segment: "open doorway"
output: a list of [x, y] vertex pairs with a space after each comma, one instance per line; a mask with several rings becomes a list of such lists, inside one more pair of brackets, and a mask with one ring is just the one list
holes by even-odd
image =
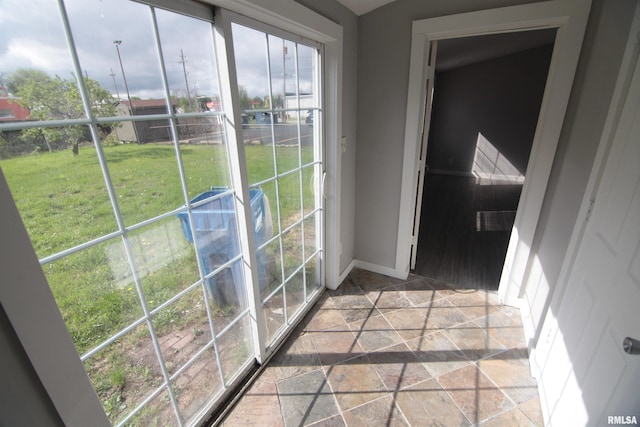
[[419, 187], [417, 203], [422, 207], [416, 210], [415, 232], [418, 237], [412, 269], [415, 274], [443, 281], [460, 288], [498, 289], [506, 253], [526, 173], [552, 55], [556, 29], [542, 30], [438, 40], [431, 114], [427, 117], [426, 164], [421, 196]]

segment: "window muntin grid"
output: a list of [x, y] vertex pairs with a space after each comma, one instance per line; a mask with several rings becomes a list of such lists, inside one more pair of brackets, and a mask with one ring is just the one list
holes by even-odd
[[[244, 146], [250, 185], [264, 188], [271, 205], [274, 235], [265, 241], [256, 241], [263, 314], [267, 331], [268, 345], [273, 345], [302, 310], [321, 285], [322, 229], [322, 198], [319, 193], [321, 172], [323, 168], [318, 126], [320, 109], [319, 94], [316, 86], [319, 55], [318, 48], [239, 24], [232, 23], [240, 97], [246, 96], [243, 114]], [[267, 79], [248, 72], [246, 64], [251, 61], [262, 62], [267, 70]], [[254, 94], [261, 90], [268, 94], [260, 101]], [[254, 47], [251, 51], [245, 49], [244, 41]], [[314, 121], [307, 121], [308, 114], [316, 116]], [[262, 55], [255, 47], [264, 46]], [[301, 92], [304, 86], [308, 92]]]
[[[84, 75], [109, 82], [108, 89], [116, 94], [119, 102], [116, 106], [116, 114], [123, 116], [161, 114], [169, 113], [165, 97], [159, 57], [155, 51], [155, 32], [148, 6], [127, 0], [111, 0], [91, 3], [81, 0], [64, 0], [79, 62]], [[130, 142], [147, 141], [143, 135], [136, 136], [132, 134]], [[90, 104], [100, 102], [89, 93]], [[95, 60], [96, 54], [102, 56], [101, 60]], [[98, 118], [106, 115], [98, 113]], [[132, 34], [135, 27], [135, 38]]]
[[[196, 419], [181, 409], [185, 404], [180, 392], [175, 391], [181, 379], [188, 375], [189, 368], [205, 358], [210, 350], [223, 368], [212, 374], [221, 378], [222, 388], [212, 390], [211, 396], [205, 396], [209, 403], [222, 393], [225, 387], [233, 383], [250, 363], [254, 352], [252, 343], [233, 349], [233, 353], [241, 354], [240, 362], [223, 358], [233, 348], [224, 342], [237, 343], [235, 330], [247, 330], [252, 324], [248, 309], [243, 309], [232, 321], [222, 325], [218, 322], [214, 325], [215, 313], [211, 313], [211, 304], [205, 304], [210, 330], [215, 331], [213, 338], [177, 370], [166, 364], [160, 334], [155, 332], [162, 327], [156, 320], [182, 300], [190, 298], [194, 293], [202, 292], [205, 302], [208, 298], [203, 283], [242, 261], [241, 254], [212, 271], [203, 271], [201, 256], [196, 250], [192, 256], [198, 261], [199, 280], [189, 285], [185, 284], [174, 296], [156, 301], [146, 297], [144, 279], [158, 267], [145, 261], [136, 261], [141, 255], [136, 253], [135, 245], [142, 245], [144, 240], [141, 236], [154, 235], [156, 227], [164, 230], [174, 215], [185, 211], [190, 215], [197, 204], [188, 204], [185, 208], [173, 206], [171, 211], [161, 212], [150, 218], [125, 220], [119, 208], [120, 193], [114, 185], [109, 166], [119, 160], [109, 159], [108, 145], [101, 134], [101, 126], [119, 123], [131, 123], [136, 124], [160, 121], [168, 125], [173, 142], [185, 202], [194, 195], [187, 175], [185, 150], [175, 142], [180, 136], [180, 119], [203, 118], [215, 123], [225, 119], [223, 113], [186, 113], [170, 110], [164, 113], [130, 116], [101, 116], [94, 111], [85, 118], [69, 120], [52, 120], [47, 122], [17, 123], [2, 125], [1, 130], [12, 130], [48, 128], [64, 125], [85, 125], [94, 143], [95, 154], [99, 161], [108, 195], [114, 207], [114, 220], [117, 225], [115, 230], [76, 245], [70, 244], [64, 249], [41, 258], [41, 263], [44, 268], [57, 262], [65, 262], [75, 256], [99, 247], [110, 247], [108, 253], [123, 252], [132, 267], [131, 276], [113, 273], [114, 279], [131, 283], [131, 292], [137, 295], [141, 303], [140, 312], [130, 314], [133, 321], [106, 340], [82, 354], [81, 360], [88, 363], [128, 336], [146, 335], [139, 330], [148, 332], [149, 339], [148, 344], [157, 355], [157, 370], [161, 370], [160, 383], [150, 382], [147, 393], [125, 410], [132, 410], [118, 421], [122, 424], [132, 421], [139, 422], [150, 421], [148, 408], [159, 402], [158, 408], [167, 407], [176, 413], [175, 423], [180, 424]], [[81, 66], [66, 16], [63, 12], [63, 20], [73, 59], [75, 74], [81, 75]], [[80, 94], [85, 111], [91, 111], [91, 92], [79, 81]], [[168, 92], [169, 84], [166, 77], [165, 61], [160, 60], [161, 74], [165, 90], [165, 98], [170, 99]], [[155, 32], [156, 40], [160, 40], [156, 14], [159, 9], [151, 8], [151, 22]], [[308, 291], [317, 290], [320, 281], [306, 280]], [[315, 259], [309, 258], [320, 270], [320, 251], [316, 251]], [[315, 169], [320, 170], [321, 163], [314, 160], [308, 163]], [[162, 57], [162, 47], [157, 45], [158, 55]], [[234, 196], [235, 192], [231, 187], [227, 194]], [[113, 248], [115, 242], [122, 247], [117, 250]], [[222, 162], [229, 162], [226, 152]], [[318, 208], [314, 215], [320, 215], [322, 209]], [[231, 180], [227, 172], [226, 178], [231, 185]], [[300, 274], [301, 266], [293, 274]], [[222, 133], [222, 144], [227, 144]], [[202, 181], [193, 180], [202, 187]], [[198, 202], [202, 204], [215, 198]], [[305, 269], [308, 277], [311, 269]], [[290, 321], [293, 313], [287, 314]], [[191, 170], [198, 168], [196, 163]]]
[[[18, 78], [21, 80], [31, 74], [38, 74], [41, 78], [39, 84], [29, 87], [32, 92], [50, 91], [61, 86], [77, 95], [77, 85], [74, 84], [76, 74], [73, 60], [67, 46], [64, 28], [60, 21], [57, 3], [46, 0], [36, 0], [30, 3], [28, 8], [19, 0], [4, 0], [3, 4], [10, 12], [3, 14], [3, 27], [0, 31], [0, 39], [8, 38], [11, 33], [22, 28], [36, 28], [40, 37], [34, 40], [29, 37], [19, 37], [3, 42], [3, 55], [6, 48], [7, 54], [17, 59], [18, 70], [29, 71]], [[31, 117], [35, 117], [39, 121], [53, 122], [61, 120], [87, 119], [83, 107], [62, 110], [56, 105], [52, 105], [51, 114], [47, 114], [41, 107], [40, 100], [31, 96], [21, 98], [21, 103], [30, 110]], [[3, 83], [11, 94], [15, 90], [10, 79], [7, 80], [5, 64], [3, 64]], [[55, 73], [47, 74], [44, 70], [51, 67], [55, 67]], [[46, 150], [48, 146], [44, 143], [34, 148]], [[58, 89], [54, 95], [59, 95], [64, 92]], [[60, 83], [54, 86], [56, 80]], [[56, 97], [51, 97], [54, 102]]]
[[[219, 278], [243, 261], [240, 252], [213, 268], [204, 268], [201, 254], [185, 243], [174, 215], [184, 211], [191, 219], [196, 205], [190, 205], [191, 191], [202, 191], [202, 181], [186, 176], [183, 162], [186, 152], [177, 142], [180, 120], [199, 119], [218, 125], [223, 113], [202, 112], [178, 117], [173, 110], [156, 116], [116, 117], [97, 117], [88, 113], [89, 118], [41, 123], [16, 123], [4, 126], [2, 130], [42, 129], [55, 130], [54, 126], [63, 123], [68, 128], [80, 126], [93, 141], [94, 147], [81, 147], [78, 159], [97, 162], [97, 172], [91, 181], [103, 182], [102, 190], [110, 200], [111, 228], [99, 228], [92, 233], [61, 242], [53, 249], [39, 251], [42, 266], [54, 288], [57, 284], [54, 275], [60, 264], [78, 273], [78, 264], [86, 264], [86, 275], [76, 284], [87, 288], [88, 299], [100, 300], [101, 288], [122, 306], [124, 316], [115, 323], [103, 318], [90, 319], [98, 325], [106, 320], [110, 327], [96, 335], [94, 324], [89, 339], [81, 334], [73, 334], [77, 348], [98, 393], [107, 381], [121, 383], [133, 380], [137, 395], [130, 396], [124, 401], [103, 395], [103, 403], [112, 421], [122, 424], [132, 421], [143, 422], [153, 421], [164, 405], [170, 407], [175, 419], [160, 421], [182, 425], [197, 414], [185, 413], [184, 409], [194, 405], [178, 393], [190, 369], [208, 358], [216, 361], [208, 377], [218, 379], [219, 387], [207, 388], [202, 404], [207, 404], [229, 386], [252, 361], [254, 352], [249, 330], [251, 324], [246, 300], [242, 300], [230, 319], [221, 323], [205, 287], [208, 281]], [[137, 217], [136, 206], [141, 209], [139, 194], [126, 194], [118, 185], [119, 177], [116, 165], [122, 161], [114, 147], [107, 147], [100, 125], [128, 123], [135, 126], [159, 120], [165, 121], [171, 143], [152, 155], [173, 158], [172, 172], [179, 171], [173, 185], [178, 187], [177, 200], [169, 210], [152, 211]], [[176, 315], [175, 307], [185, 301], [200, 312], [202, 336], [208, 336], [197, 351], [178, 363], [172, 361], [165, 345], [166, 325], [184, 316], [184, 303]], [[149, 278], [166, 275], [167, 263], [177, 263], [181, 281], [171, 294], [154, 295], [154, 291], [162, 287]], [[229, 188], [218, 195], [200, 202], [204, 203], [235, 194], [229, 178], [226, 140], [218, 135], [218, 143], [224, 150], [209, 155], [218, 159], [217, 165], [224, 164], [227, 169], [218, 183]], [[117, 353], [127, 353], [122, 346], [127, 339], [147, 349], [143, 359], [127, 362], [133, 369], [124, 369]], [[81, 67], [63, 4], [60, 12], [77, 72]], [[85, 110], [93, 103], [86, 86], [79, 84]], [[155, 17], [156, 9], [145, 6], [157, 39], [159, 31]], [[159, 184], [136, 189], [136, 191], [161, 193], [166, 185]], [[95, 198], [97, 191], [91, 188], [77, 192], [71, 187], [71, 194], [79, 193], [86, 199]], [[63, 224], [64, 228], [82, 228], [75, 211], [66, 211], [77, 223]], [[147, 372], [132, 380], [128, 377], [140, 367]], [[169, 87], [162, 61], [159, 62], [165, 88]], [[159, 240], [173, 244], [168, 252], [160, 248]], [[13, 191], [19, 183], [12, 179], [10, 166], [7, 174]], [[103, 217], [92, 217], [102, 227], [109, 226]], [[21, 200], [17, 200], [25, 218], [29, 213]], [[66, 307], [60, 306], [69, 327], [70, 319]], [[131, 201], [131, 210], [122, 209], [124, 199]], [[99, 311], [101, 307], [82, 307], [86, 311]], [[231, 278], [242, 286], [243, 276]], [[199, 166], [195, 161], [190, 167], [194, 171]], [[46, 172], [46, 164], [41, 163], [38, 167]], [[65, 289], [61, 289], [57, 296], [58, 302]], [[135, 147], [141, 155], [145, 154], [141, 147]], [[72, 288], [74, 283], [60, 280]], [[160, 402], [157, 407], [149, 402]], [[212, 137], [209, 133], [201, 138]], [[77, 261], [86, 256], [90, 259]]]

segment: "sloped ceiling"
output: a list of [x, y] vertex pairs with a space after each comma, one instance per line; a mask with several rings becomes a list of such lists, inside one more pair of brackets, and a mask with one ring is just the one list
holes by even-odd
[[365, 14], [377, 8], [385, 5], [396, 0], [337, 0], [342, 4], [354, 12], [358, 16]]
[[[478, 62], [543, 45], [553, 43], [555, 36], [556, 29], [528, 31], [444, 40], [439, 41], [437, 64], [438, 72]], [[336, 0], [359, 16], [390, 3], [396, 0]]]

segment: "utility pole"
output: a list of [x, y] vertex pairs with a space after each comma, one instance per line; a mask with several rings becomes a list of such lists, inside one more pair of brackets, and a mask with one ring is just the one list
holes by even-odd
[[109, 75], [112, 77], [113, 81], [113, 82], [117, 96], [118, 100], [120, 100], [121, 99], [119, 93], [115, 77], [116, 75], [113, 70], [112, 68], [110, 69], [111, 73]]
[[[286, 110], [286, 62], [287, 48], [285, 44], [285, 40], [283, 38], [283, 104], [282, 108]], [[286, 118], [287, 112], [283, 110], [282, 118], [282, 122], [285, 123], [286, 122]]]
[[[119, 61], [120, 65], [128, 101], [131, 114], [132, 118], [135, 114], [135, 111], [130, 95], [121, 57], [119, 49], [119, 45], [123, 42], [120, 40], [114, 40], [113, 42], [116, 48]], [[132, 120], [131, 124], [132, 124], [136, 141], [136, 143], [141, 144], [137, 129], [136, 122]]]
[[127, 96], [133, 117], [133, 106], [130, 95], [126, 78], [120, 53], [119, 49], [119, 45], [123, 42], [120, 40], [114, 40], [113, 42], [116, 48], [119, 61], [120, 65]]
[[187, 78], [186, 63], [187, 62], [184, 56], [183, 51], [181, 48], [180, 53], [180, 58], [181, 60], [177, 62], [181, 64], [182, 64], [185, 81], [185, 84], [187, 93], [187, 97], [190, 105], [192, 104], [190, 94], [189, 86]]

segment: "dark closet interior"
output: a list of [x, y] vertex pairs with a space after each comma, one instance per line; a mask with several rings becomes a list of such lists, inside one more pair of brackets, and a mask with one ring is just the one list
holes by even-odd
[[[528, 163], [552, 53], [555, 30], [543, 30], [534, 32], [486, 36], [439, 42], [434, 94], [426, 161], [427, 167], [424, 184], [415, 274], [439, 280], [459, 288], [497, 289]], [[499, 50], [501, 43], [513, 45], [504, 53]], [[489, 58], [481, 56], [484, 45], [487, 49]], [[535, 42], [514, 41], [514, 37]]]

